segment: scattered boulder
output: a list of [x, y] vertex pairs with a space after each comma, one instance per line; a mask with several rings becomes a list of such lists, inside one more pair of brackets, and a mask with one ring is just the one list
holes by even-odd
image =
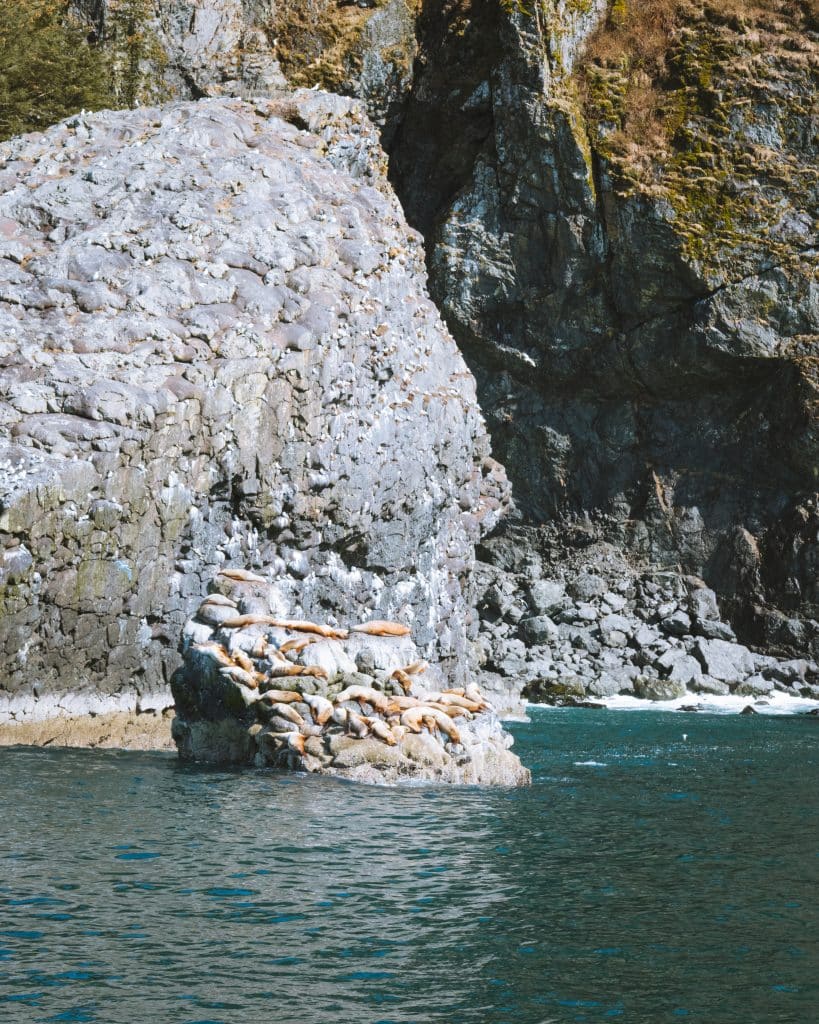
[[697, 642], [693, 651], [706, 673], [715, 679], [731, 683], [739, 682], [752, 672], [754, 667], [752, 655], [748, 648], [741, 645], [717, 639], [702, 639]]
[[686, 696], [686, 685], [678, 681], [667, 679], [653, 679], [646, 677], [639, 677], [634, 684], [634, 691], [636, 696], [645, 699], [656, 701], [668, 701], [677, 699]]

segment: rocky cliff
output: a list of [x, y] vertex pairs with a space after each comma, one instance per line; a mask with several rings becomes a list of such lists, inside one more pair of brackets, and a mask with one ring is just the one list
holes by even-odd
[[507, 494], [503, 471], [491, 458], [471, 376], [426, 293], [421, 240], [406, 224], [384, 175], [384, 155], [359, 103], [304, 91], [250, 104], [226, 99], [75, 117], [43, 134], [23, 136], [0, 147], [0, 715], [24, 716], [165, 704], [183, 623], [204, 594], [205, 579], [234, 560], [263, 568], [294, 615], [397, 618], [411, 625], [419, 646], [457, 678], [467, 672], [472, 622], [471, 572], [476, 540], [497, 521]]
[[702, 0], [544, 2], [532, 4], [477, 1], [426, 4], [412, 91], [391, 149], [391, 174], [410, 220], [426, 236], [432, 292], [478, 380], [479, 397], [499, 456], [509, 473], [523, 521], [535, 528], [562, 523], [566, 548], [605, 540], [638, 562], [696, 573], [717, 590], [740, 631], [755, 642], [816, 653], [819, 637], [817, 383], [817, 155], [816, 134], [817, 10], [812, 3], [723, 4]]

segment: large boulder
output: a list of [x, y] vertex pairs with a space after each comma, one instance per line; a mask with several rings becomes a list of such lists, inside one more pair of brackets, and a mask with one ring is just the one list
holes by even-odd
[[[397, 622], [367, 622], [337, 627], [284, 617], [282, 589], [256, 573], [218, 573], [209, 594], [186, 627], [183, 640], [184, 662], [172, 679], [177, 714], [172, 729], [182, 759], [214, 763], [236, 763], [333, 775], [374, 783], [417, 781], [516, 786], [530, 782], [530, 775], [510, 749], [513, 739], [504, 732], [495, 710], [474, 684], [453, 691], [440, 667], [421, 661], [407, 625]], [[215, 625], [210, 619], [211, 608], [228, 608], [232, 616]], [[362, 649], [372, 653], [366, 671], [360, 671]]]
[[341, 618], [402, 616], [411, 622], [419, 650], [445, 665], [454, 681], [468, 674], [473, 544], [497, 520], [507, 495], [503, 469], [492, 461], [470, 374], [426, 293], [421, 238], [408, 228], [385, 178], [383, 152], [358, 102], [301, 91], [250, 104], [225, 98], [124, 112], [76, 116], [43, 134], [20, 137], [0, 148], [0, 715], [56, 714], [69, 693], [73, 708], [107, 695], [120, 707], [161, 700], [176, 664], [178, 633], [215, 569], [237, 561], [264, 566], [293, 613]]

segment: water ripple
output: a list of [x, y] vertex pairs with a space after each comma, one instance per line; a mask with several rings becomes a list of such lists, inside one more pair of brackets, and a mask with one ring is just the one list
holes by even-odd
[[[15, 1024], [61, 1021], [233, 1024], [256, 1018], [286, 1024], [429, 1024], [538, 1024], [617, 1019], [652, 1023], [685, 1016], [712, 1024], [783, 1021], [812, 1024], [817, 1000], [817, 760], [814, 722], [698, 717], [684, 745], [672, 716], [536, 712], [532, 724], [516, 727], [520, 751], [536, 775], [530, 790], [381, 789], [321, 779], [190, 768], [163, 755], [24, 749], [0, 751], [4, 783], [0, 841], [0, 1020]], [[800, 765], [784, 779], [782, 766]]]

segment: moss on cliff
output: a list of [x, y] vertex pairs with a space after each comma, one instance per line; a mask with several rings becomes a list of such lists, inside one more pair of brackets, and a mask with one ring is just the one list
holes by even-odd
[[808, 128], [815, 113], [819, 43], [816, 33], [817, 3], [788, 0], [649, 0], [639, 3], [616, 0], [607, 21], [590, 41], [579, 75], [586, 116], [595, 148], [606, 160], [622, 193], [645, 193], [668, 202], [684, 255], [708, 272], [731, 271], [733, 277], [800, 258], [796, 225], [784, 223], [789, 208], [815, 217], [816, 209], [815, 141]]
[[0, 6], [0, 139], [44, 128], [82, 109], [93, 110], [114, 107], [133, 107], [146, 100], [145, 90], [147, 71], [168, 61], [150, 27], [153, 11], [151, 0], [109, 0], [103, 30], [99, 32], [65, 0], [16, 0]]
[[[277, 57], [288, 80], [295, 85], [310, 87], [317, 85], [328, 90], [343, 93], [351, 92], [351, 84], [361, 71], [364, 47], [364, 30], [375, 11], [371, 8], [360, 8], [354, 4], [340, 8], [335, 0], [303, 0], [297, 4], [282, 4], [269, 28]], [[380, 55], [386, 64], [403, 67], [412, 61], [411, 53], [400, 48], [392, 47]], [[407, 0], [407, 7], [412, 10], [420, 9], [422, 0]], [[385, 7], [389, 0], [375, 0], [375, 10]]]

